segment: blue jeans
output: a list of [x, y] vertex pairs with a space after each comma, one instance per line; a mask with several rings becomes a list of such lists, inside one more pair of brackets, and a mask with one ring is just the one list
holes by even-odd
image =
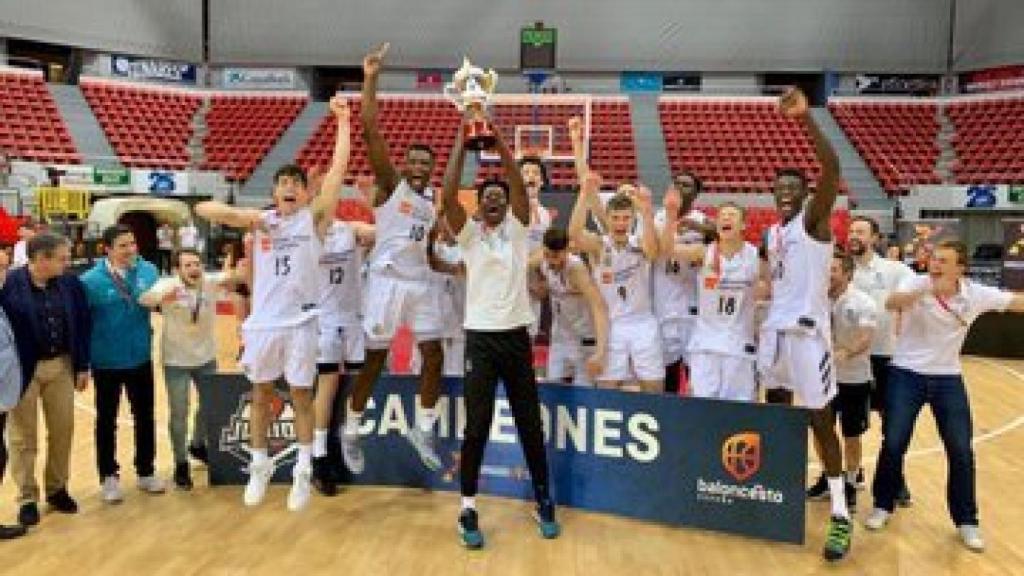
[[918, 415], [925, 403], [931, 407], [948, 460], [947, 503], [950, 515], [955, 525], [978, 525], [976, 496], [974, 455], [972, 445], [973, 426], [969, 403], [962, 376], [958, 375], [933, 376], [921, 374], [893, 366], [891, 370], [885, 401], [885, 420], [883, 426], [883, 441], [872, 489], [875, 507], [892, 512], [895, 498], [903, 480], [904, 460]]

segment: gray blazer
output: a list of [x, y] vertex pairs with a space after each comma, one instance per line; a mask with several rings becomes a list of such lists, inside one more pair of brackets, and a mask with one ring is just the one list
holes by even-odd
[[13, 333], [6, 313], [0, 307], [0, 413], [8, 412], [16, 406], [20, 399], [22, 387], [22, 373]]

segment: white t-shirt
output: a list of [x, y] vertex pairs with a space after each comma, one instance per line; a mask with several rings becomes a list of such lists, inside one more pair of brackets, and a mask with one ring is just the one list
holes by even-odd
[[[672, 319], [695, 320], [698, 306], [698, 278], [700, 271], [699, 265], [670, 258], [661, 257], [652, 266], [652, 277], [653, 305], [656, 317], [661, 321]], [[703, 235], [695, 230], [684, 229], [676, 234], [676, 244], [685, 246], [703, 243]], [[703, 212], [693, 209], [684, 219], [700, 224], [704, 224], [708, 220]], [[655, 223], [660, 233], [664, 226], [665, 214], [663, 208], [655, 216]]]
[[534, 321], [527, 285], [527, 276], [529, 252], [528, 229], [509, 211], [501, 225], [493, 230], [485, 230], [483, 223], [475, 220], [467, 220], [457, 239], [461, 249], [466, 268], [466, 311], [465, 328], [469, 330], [490, 331], [505, 331], [528, 326]]
[[193, 225], [189, 224], [182, 227], [178, 230], [179, 243], [181, 248], [189, 248], [193, 249], [197, 248], [198, 232], [197, 228]]
[[424, 280], [428, 277], [430, 270], [426, 251], [429, 233], [436, 219], [436, 211], [433, 203], [434, 191], [427, 187], [422, 194], [417, 193], [406, 181], [402, 180], [387, 201], [374, 209], [375, 221], [375, 245], [368, 259], [370, 271], [383, 273], [409, 280]]
[[173, 240], [174, 236], [173, 230], [168, 226], [162, 226], [157, 229], [156, 235], [159, 249], [164, 250], [173, 250], [174, 246]]
[[[962, 373], [960, 353], [971, 323], [981, 314], [991, 311], [1005, 311], [1011, 302], [1014, 294], [965, 279], [961, 281], [959, 293], [944, 301], [929, 293], [924, 295], [912, 305], [902, 311], [898, 325], [892, 361], [895, 366], [926, 375], [958, 375]], [[897, 289], [902, 293], [931, 288], [932, 282], [928, 275], [917, 275], [904, 280]]]
[[583, 261], [577, 255], [569, 254], [562, 270], [556, 271], [550, 268], [546, 260], [540, 265], [540, 271], [548, 288], [552, 316], [551, 337], [552, 341], [572, 343], [578, 344], [580, 340], [593, 337], [594, 331], [590, 308], [582, 294], [568, 283], [568, 274], [571, 269], [582, 267], [584, 273], [589, 274]]
[[883, 258], [873, 253], [871, 259], [866, 265], [862, 265], [858, 262], [851, 285], [872, 297], [878, 311], [878, 326], [874, 333], [871, 354], [878, 356], [891, 356], [894, 338], [894, 315], [885, 309], [885, 302], [891, 292], [905, 279], [914, 276], [913, 271], [903, 263]]
[[168, 294], [175, 293], [174, 301], [161, 303], [162, 317], [162, 342], [161, 347], [164, 366], [196, 368], [215, 360], [216, 348], [214, 327], [216, 315], [216, 303], [221, 290], [219, 284], [224, 281], [224, 273], [205, 274], [200, 290], [188, 287], [176, 276], [161, 279], [148, 291], [162, 300]]
[[349, 223], [335, 220], [324, 235], [319, 262], [320, 306], [319, 320], [322, 326], [359, 325], [361, 315], [363, 286], [362, 277], [362, 249], [358, 244], [354, 229]]
[[543, 236], [551, 225], [551, 216], [549, 210], [542, 205], [538, 205], [537, 210], [539, 218], [533, 220], [533, 209], [531, 206], [531, 221], [528, 229], [529, 239], [529, 248], [531, 252], [543, 246]]
[[[830, 335], [829, 321], [831, 305], [828, 295], [828, 281], [834, 248], [831, 241], [823, 242], [812, 237], [806, 230], [805, 221], [806, 210], [802, 210], [798, 215], [784, 225], [773, 226], [765, 237], [772, 283], [772, 297], [763, 327], [770, 330], [787, 331], [792, 330], [816, 331], [826, 338]], [[813, 328], [805, 325], [805, 320], [813, 321]]]
[[14, 246], [11, 265], [11, 269], [22, 266], [27, 265], [28, 261], [27, 252], [27, 241], [23, 239], [17, 242]]
[[729, 258], [720, 256], [720, 245], [716, 242], [708, 247], [706, 260], [699, 269], [699, 312], [689, 347], [690, 352], [712, 352], [729, 356], [742, 357], [753, 359], [755, 352], [755, 292], [761, 265], [757, 248], [745, 242], [740, 250]]
[[[878, 329], [878, 310], [871, 296], [857, 289], [851, 284], [843, 294], [832, 302], [832, 327], [834, 348], [850, 349], [859, 331], [863, 329]], [[866, 384], [872, 379], [870, 348], [861, 353], [841, 361], [836, 358], [836, 373], [838, 382], [844, 384]]]
[[251, 313], [242, 326], [248, 329], [261, 329], [294, 327], [315, 318], [320, 297], [319, 262], [322, 245], [317, 233], [314, 216], [310, 208], [303, 208], [288, 216], [281, 216], [274, 210], [265, 211], [262, 218], [267, 231], [256, 230], [253, 236], [252, 264], [253, 268], [253, 280]]
[[651, 286], [651, 263], [644, 254], [638, 236], [630, 236], [624, 246], [620, 247], [616, 245], [610, 236], [601, 236], [602, 244], [598, 259], [593, 268], [593, 276], [600, 292], [608, 308], [609, 322], [629, 318], [653, 317]]

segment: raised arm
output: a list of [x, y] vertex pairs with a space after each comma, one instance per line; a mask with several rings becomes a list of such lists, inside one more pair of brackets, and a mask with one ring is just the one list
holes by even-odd
[[609, 328], [609, 322], [606, 304], [585, 266], [569, 266], [568, 271], [568, 280], [580, 293], [589, 306], [595, 330], [595, 349], [593, 354], [586, 362], [587, 373], [594, 379], [603, 372], [606, 359], [607, 343]]
[[369, 160], [376, 179], [378, 191], [374, 199], [375, 205], [384, 204], [398, 184], [398, 174], [391, 163], [388, 146], [379, 130], [377, 87], [382, 61], [388, 50], [389, 44], [385, 43], [364, 57], [363, 64], [364, 78], [360, 116]]
[[524, 226], [528, 227], [530, 222], [530, 208], [529, 199], [522, 176], [513, 154], [502, 137], [501, 131], [495, 129], [495, 148], [499, 155], [509, 188], [509, 207], [512, 213]]
[[654, 221], [651, 191], [647, 188], [642, 186], [637, 189], [636, 202], [642, 223], [642, 227], [640, 237], [640, 246], [646, 258], [651, 261], [655, 260], [659, 253], [659, 247], [658, 232]]
[[591, 201], [591, 197], [597, 195], [601, 185], [601, 176], [595, 172], [589, 172], [583, 181], [571, 216], [568, 231], [569, 238], [581, 251], [594, 254], [600, 251], [601, 243], [599, 237], [586, 229], [587, 218], [589, 211], [588, 207]]
[[[679, 214], [687, 212], [679, 207], [684, 203], [677, 189], [671, 188], [666, 192], [664, 201], [665, 217], [665, 222], [659, 233], [659, 251], [667, 258], [682, 260], [688, 262], [702, 262], [705, 255], [705, 245], [699, 244], [677, 245], [676, 240], [676, 231], [679, 225]], [[692, 205], [692, 198], [688, 204]]]
[[346, 99], [340, 96], [334, 96], [329, 103], [330, 109], [334, 116], [337, 123], [337, 135], [331, 165], [329, 170], [324, 177], [318, 194], [313, 201], [312, 208], [318, 223], [332, 221], [343, 181], [348, 169], [351, 147], [350, 111]]
[[567, 125], [574, 159], [574, 163], [578, 182], [582, 183], [586, 176], [590, 170], [586, 155], [586, 151], [583, 139], [583, 128], [582, 119], [575, 115], [568, 120]]
[[262, 213], [255, 209], [234, 207], [219, 201], [205, 201], [197, 204], [194, 209], [196, 215], [210, 222], [240, 229], [248, 229], [258, 225], [262, 217]]
[[446, 168], [443, 183], [443, 207], [444, 217], [453, 235], [458, 236], [461, 232], [467, 220], [467, 214], [459, 199], [459, 192], [466, 153], [464, 146], [464, 129], [461, 121]]
[[840, 169], [838, 157], [826, 136], [822, 133], [810, 113], [810, 109], [805, 95], [799, 89], [791, 88], [780, 98], [779, 105], [781, 112], [788, 117], [797, 120], [806, 128], [812, 139], [816, 157], [822, 167], [822, 172], [817, 184], [817, 189], [809, 200], [805, 216], [805, 227], [809, 235], [822, 242], [828, 242], [832, 239], [830, 220], [837, 194]]
[[532, 297], [538, 300], [542, 300], [547, 297], [549, 292], [547, 284], [544, 279], [541, 269], [543, 258], [540, 249], [529, 257], [528, 264], [528, 272], [527, 281], [528, 289]]

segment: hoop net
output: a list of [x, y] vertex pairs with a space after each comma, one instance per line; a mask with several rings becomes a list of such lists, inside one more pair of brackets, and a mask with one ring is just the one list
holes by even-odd
[[[570, 163], [574, 160], [567, 125], [569, 119], [577, 115], [582, 120], [584, 149], [589, 149], [591, 129], [592, 98], [588, 95], [560, 94], [500, 94], [493, 95], [489, 108], [489, 115], [507, 142], [512, 143], [514, 155], [518, 158], [528, 155], [538, 156], [547, 161]], [[485, 162], [496, 162], [500, 159], [494, 152], [488, 151], [481, 154], [480, 159]]]

